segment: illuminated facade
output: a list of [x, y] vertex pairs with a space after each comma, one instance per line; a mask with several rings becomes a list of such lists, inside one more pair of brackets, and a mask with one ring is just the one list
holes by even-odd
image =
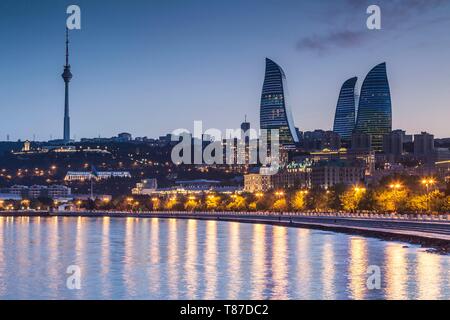
[[356, 111], [356, 91], [355, 89], [358, 77], [355, 77], [348, 80], [343, 84], [339, 95], [338, 102], [336, 108], [333, 130], [335, 133], [339, 134], [342, 139], [346, 141], [350, 141], [352, 136], [353, 131], [355, 127]]
[[295, 128], [291, 111], [287, 101], [286, 82], [286, 77], [284, 72], [281, 67], [271, 60], [266, 57], [266, 63], [265, 78], [262, 91], [260, 110], [260, 125], [261, 129], [271, 130], [278, 129], [279, 131], [280, 146], [289, 146], [299, 142], [296, 129]]
[[390, 89], [386, 69], [386, 63], [381, 63], [373, 68], [364, 80], [361, 90], [355, 131], [358, 133], [363, 133], [371, 135], [372, 143], [372, 147], [374, 151], [381, 152], [383, 148], [383, 136], [390, 133], [392, 130], [392, 111]]

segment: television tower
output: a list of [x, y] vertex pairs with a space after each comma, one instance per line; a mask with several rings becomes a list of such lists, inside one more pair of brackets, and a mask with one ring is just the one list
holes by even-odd
[[70, 140], [70, 127], [69, 104], [69, 83], [72, 78], [72, 74], [70, 70], [71, 68], [69, 62], [69, 35], [68, 28], [66, 28], [66, 62], [64, 67], [64, 71], [62, 77], [65, 83], [65, 96], [64, 119], [64, 126], [63, 141], [67, 144]]

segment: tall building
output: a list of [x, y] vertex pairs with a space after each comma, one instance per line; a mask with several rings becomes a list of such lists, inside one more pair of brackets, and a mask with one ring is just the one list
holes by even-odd
[[402, 130], [395, 130], [390, 133], [384, 136], [383, 141], [383, 150], [384, 154], [388, 156], [389, 160], [397, 161], [403, 154], [404, 150], [403, 146], [405, 141], [406, 132]]
[[341, 139], [339, 134], [333, 131], [315, 130], [313, 131], [306, 131], [303, 136], [302, 143], [303, 148], [307, 151], [320, 151], [324, 149], [339, 150], [341, 147]]
[[240, 138], [246, 142], [244, 143], [248, 143], [250, 139], [250, 124], [251, 123], [247, 122], [247, 118], [245, 115], [245, 119], [244, 122], [242, 122], [240, 127], [242, 132], [242, 137]]
[[356, 91], [355, 89], [358, 77], [354, 77], [344, 82], [341, 89], [338, 100], [335, 115], [333, 131], [339, 134], [343, 140], [347, 141], [351, 140], [352, 133], [355, 127], [356, 111]]
[[64, 67], [64, 71], [62, 75], [65, 85], [65, 96], [64, 119], [64, 124], [63, 141], [67, 143], [70, 141], [70, 127], [69, 104], [69, 83], [72, 78], [71, 67], [69, 63], [69, 41], [68, 30], [66, 27], [66, 62]]
[[423, 133], [414, 135], [414, 154], [415, 158], [426, 161], [428, 162], [433, 160], [435, 156], [434, 135], [430, 134], [426, 132], [421, 132]]
[[294, 125], [292, 113], [287, 101], [286, 78], [285, 74], [281, 67], [271, 60], [266, 57], [266, 63], [265, 78], [262, 91], [260, 110], [260, 127], [269, 131], [275, 129], [279, 129], [279, 138], [281, 146], [289, 146], [299, 142], [296, 129]]
[[353, 133], [352, 136], [351, 150], [356, 151], [362, 151], [366, 152], [371, 150], [372, 148], [372, 137], [370, 134], [364, 133]]
[[388, 134], [392, 131], [392, 111], [390, 89], [386, 69], [386, 63], [381, 63], [373, 68], [366, 77], [361, 88], [358, 111], [355, 131], [358, 133], [365, 133], [372, 136], [372, 146], [374, 151], [381, 152], [383, 143], [383, 135]]

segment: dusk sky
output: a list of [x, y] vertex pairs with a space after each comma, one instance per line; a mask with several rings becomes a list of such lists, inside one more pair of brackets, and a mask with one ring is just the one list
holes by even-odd
[[[409, 134], [427, 130], [439, 137], [450, 137], [450, 0], [325, 0], [317, 1], [285, 0], [159, 0], [92, 0], [76, 1], [54, 0], [1, 0], [0, 5], [0, 141], [10, 134], [11, 140], [36, 138], [42, 140], [61, 138], [63, 129], [64, 83], [61, 77], [64, 61], [64, 37], [67, 5], [78, 4], [82, 12], [82, 29], [71, 31], [71, 64], [74, 77], [71, 83], [70, 99], [72, 135], [79, 139], [83, 137], [109, 137], [125, 131], [137, 136], [157, 137], [178, 128], [192, 129], [194, 120], [203, 120], [205, 128], [238, 128], [246, 113], [252, 126], [259, 127], [259, 106], [266, 56], [283, 67], [286, 74], [295, 124], [300, 130], [331, 129], [340, 86], [350, 77], [357, 76], [359, 88], [365, 76], [376, 64], [386, 61], [391, 88], [394, 129], [405, 129]], [[368, 30], [366, 26], [366, 9], [371, 3], [380, 5], [382, 12], [382, 30]]]

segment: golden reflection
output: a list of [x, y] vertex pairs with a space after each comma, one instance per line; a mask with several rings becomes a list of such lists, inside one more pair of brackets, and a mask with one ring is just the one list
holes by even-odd
[[335, 298], [335, 265], [334, 248], [333, 239], [327, 238], [323, 245], [322, 256], [322, 272], [323, 294], [323, 298], [329, 300], [334, 300]]
[[367, 240], [363, 238], [351, 237], [350, 242], [350, 247], [349, 252], [350, 256], [349, 269], [350, 291], [349, 293], [351, 298], [356, 300], [360, 300], [364, 299], [367, 292], [367, 270], [368, 266], [367, 261], [368, 254], [367, 249]]
[[[168, 264], [167, 262], [168, 270], [168, 283], [170, 294], [170, 299], [178, 299], [178, 292], [179, 272], [178, 263], [179, 259], [178, 254], [178, 231], [177, 229], [178, 225], [178, 221], [175, 219], [168, 219], [168, 241], [167, 245], [168, 255]], [[159, 263], [159, 259], [158, 261], [155, 263]], [[159, 270], [159, 266], [157, 269]]]
[[229, 247], [228, 266], [228, 270], [230, 278], [228, 285], [228, 299], [233, 300], [238, 299], [238, 295], [241, 288], [241, 267], [240, 236], [240, 223], [236, 222], [231, 222], [228, 226], [229, 236], [228, 234]]
[[135, 224], [135, 218], [127, 217], [125, 224], [125, 239], [124, 244], [125, 242], [124, 255], [124, 275], [123, 273], [125, 287], [127, 292], [129, 296], [134, 296], [136, 289], [136, 285], [135, 280], [133, 276], [133, 271], [135, 266], [135, 262], [133, 259], [135, 247], [133, 236]]
[[186, 262], [185, 267], [185, 272], [187, 283], [187, 289], [188, 299], [194, 299], [196, 298], [198, 283], [198, 274], [197, 265], [198, 261], [197, 242], [197, 220], [188, 220], [187, 223], [186, 248], [186, 254], [185, 258]]
[[443, 281], [441, 273], [441, 256], [434, 254], [426, 252], [417, 252], [417, 267], [416, 271], [417, 275], [416, 277], [417, 281], [418, 300], [435, 300], [440, 298], [440, 293], [441, 285]]
[[16, 250], [17, 258], [17, 262], [14, 266], [15, 272], [19, 281], [26, 277], [29, 273], [31, 266], [28, 257], [30, 253], [30, 248], [29, 217], [17, 217], [15, 223], [11, 226], [16, 230], [14, 240], [14, 247], [23, 249]]
[[288, 299], [288, 256], [287, 239], [287, 235], [288, 229], [285, 227], [276, 226], [273, 227], [272, 264], [273, 277], [274, 283], [273, 294], [272, 298], [277, 300]]
[[311, 260], [310, 243], [311, 231], [308, 229], [299, 229], [297, 235], [297, 246], [298, 250], [297, 255], [297, 292], [299, 293], [300, 299], [310, 299], [311, 281]]
[[53, 280], [48, 282], [48, 284], [52, 291], [56, 292], [57, 289], [62, 280], [59, 279], [61, 275], [57, 267], [58, 263], [59, 256], [58, 235], [58, 231], [59, 217], [51, 217], [49, 223], [48, 222], [47, 238], [46, 242], [48, 247], [49, 259], [46, 261], [49, 278]]
[[252, 300], [259, 300], [264, 299], [265, 278], [267, 273], [265, 236], [266, 232], [266, 225], [256, 224], [253, 227], [253, 237], [252, 244], [253, 242], [252, 255], [253, 264], [252, 267]]
[[106, 295], [109, 291], [108, 280], [108, 276], [110, 272], [110, 217], [103, 217], [101, 221], [102, 221], [102, 229], [101, 252], [101, 276], [103, 284], [103, 294]]
[[217, 266], [217, 221], [206, 221], [206, 240], [205, 238], [206, 245], [204, 258], [205, 272], [204, 276], [206, 283], [206, 289], [204, 299], [209, 300], [216, 298], [217, 284], [217, 275], [218, 271]]
[[[5, 237], [5, 219], [4, 217], [0, 217], [0, 270], [6, 270], [6, 266], [5, 251], [4, 241]], [[7, 291], [6, 285], [5, 278], [6, 275], [2, 272], [0, 272], [0, 296], [5, 296]]]
[[[84, 218], [78, 217], [76, 221], [76, 225], [75, 248], [75, 265], [81, 267], [81, 273], [83, 276], [83, 266], [85, 265], [82, 260], [84, 259], [88, 259], [86, 252], [86, 245], [85, 241], [88, 234], [86, 231], [86, 227]], [[82, 295], [84, 291], [79, 289], [76, 293]], [[68, 218], [67, 223], [71, 226], [72, 220]], [[69, 266], [65, 266], [66, 269]]]
[[408, 279], [407, 262], [406, 251], [401, 244], [393, 243], [388, 243], [385, 250], [386, 268], [386, 299], [391, 300], [397, 300], [408, 299], [406, 290], [407, 288]]

